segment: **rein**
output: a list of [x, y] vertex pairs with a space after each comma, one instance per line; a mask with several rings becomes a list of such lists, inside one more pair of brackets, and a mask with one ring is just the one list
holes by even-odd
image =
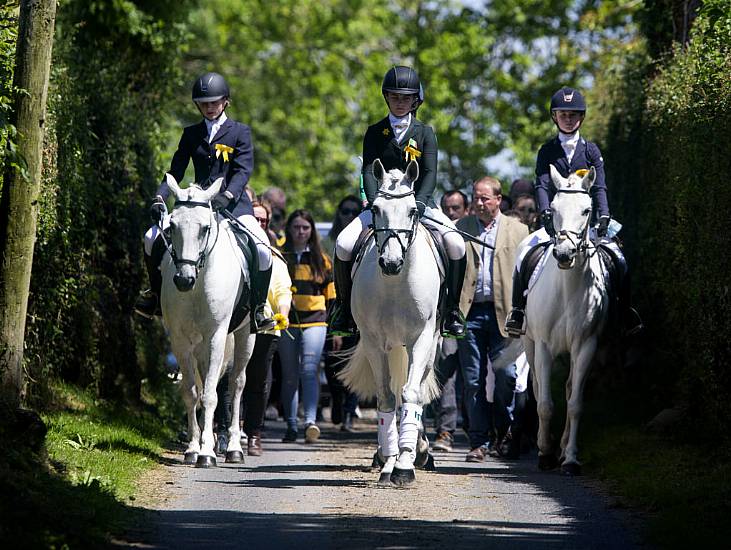
[[[220, 230], [216, 230], [216, 237], [212, 246], [208, 249], [210, 238], [212, 224], [208, 226], [205, 244], [202, 248], [196, 260], [179, 258], [171, 241], [166, 238], [165, 233], [162, 229], [162, 220], [159, 223], [164, 243], [176, 267], [183, 265], [190, 265], [195, 266], [196, 274], [205, 267], [206, 257], [213, 249], [216, 245], [220, 234]], [[181, 206], [190, 207], [204, 207], [208, 208], [213, 218], [213, 211], [210, 203], [197, 201], [177, 201], [173, 208]]]
[[[383, 254], [386, 245], [391, 238], [395, 238], [401, 248], [403, 257], [406, 257], [407, 252], [413, 243], [419, 218], [417, 214], [412, 216], [412, 223], [410, 228], [375, 228], [375, 214], [373, 223], [374, 239], [379, 255]], [[382, 196], [391, 199], [400, 199], [416, 194], [413, 190], [403, 193], [393, 193], [383, 190], [379, 190], [376, 196]], [[379, 244], [378, 233], [386, 233], [385, 239]], [[406, 245], [403, 241], [400, 234], [406, 235]]]

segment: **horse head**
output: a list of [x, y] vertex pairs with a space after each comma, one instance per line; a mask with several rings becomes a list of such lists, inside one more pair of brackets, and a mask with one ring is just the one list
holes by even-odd
[[398, 275], [403, 267], [407, 252], [413, 241], [419, 219], [413, 186], [419, 175], [419, 168], [417, 162], [412, 160], [408, 165], [405, 174], [396, 168], [386, 172], [378, 158], [373, 165], [374, 174], [379, 183], [379, 189], [371, 207], [376, 246], [379, 254], [379, 264], [384, 275]]
[[[171, 255], [176, 267], [176, 272], [173, 279], [178, 290], [185, 292], [190, 290], [194, 287], [199, 270], [204, 266], [207, 249], [213, 231], [217, 231], [217, 223], [209, 202], [219, 191], [223, 182], [223, 178], [218, 179], [206, 189], [202, 189], [199, 185], [194, 184], [185, 189], [181, 189], [171, 175], [167, 173], [167, 183], [176, 200], [170, 219], [170, 233]], [[215, 244], [215, 235], [213, 240]]]
[[588, 170], [570, 174], [567, 179], [563, 177], [552, 164], [550, 170], [551, 177], [557, 191], [551, 204], [554, 226], [556, 233], [556, 242], [553, 250], [553, 254], [561, 269], [571, 269], [575, 264], [577, 255], [587, 249], [589, 244], [589, 229], [592, 212], [592, 202], [590, 194], [590, 190], [596, 178], [596, 172], [593, 166]]

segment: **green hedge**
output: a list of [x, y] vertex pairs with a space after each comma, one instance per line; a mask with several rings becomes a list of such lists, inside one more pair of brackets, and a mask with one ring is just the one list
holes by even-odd
[[728, 279], [731, 268], [729, 221], [731, 216], [731, 14], [727, 0], [705, 1], [686, 47], [679, 45], [662, 63], [652, 63], [639, 51], [625, 61], [623, 78], [614, 82], [605, 93], [605, 106], [612, 112], [605, 125], [605, 156], [614, 212], [624, 223], [629, 258], [634, 269], [635, 295], [649, 328], [650, 350], [646, 364], [647, 397], [659, 407], [680, 404], [688, 407], [687, 422], [696, 435], [727, 438], [731, 427], [731, 372], [729, 368], [731, 323], [731, 298]]
[[26, 355], [31, 379], [42, 381], [53, 376], [95, 387], [102, 396], [138, 399], [141, 379], [159, 376], [163, 336], [158, 324], [141, 324], [131, 313], [135, 297], [146, 281], [142, 259], [142, 236], [148, 223], [146, 205], [160, 177], [161, 154], [166, 140], [162, 138], [163, 109], [178, 84], [178, 68], [185, 42], [185, 22], [191, 2], [184, 0], [149, 3], [69, 0], [58, 7], [49, 102], [51, 128], [44, 151], [46, 168], [31, 289]]

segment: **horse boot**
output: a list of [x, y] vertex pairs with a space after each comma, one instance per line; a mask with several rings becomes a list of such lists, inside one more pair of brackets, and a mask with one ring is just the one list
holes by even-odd
[[250, 326], [252, 332], [259, 332], [273, 329], [276, 324], [274, 320], [266, 314], [265, 308], [272, 271], [272, 266], [269, 269], [262, 271], [257, 270], [252, 273], [251, 279], [250, 300]]
[[459, 339], [465, 337], [465, 319], [460, 310], [459, 305], [467, 263], [466, 255], [458, 260], [449, 259], [448, 265], [447, 282], [447, 310], [443, 319], [441, 329], [442, 336], [449, 338], [455, 338]]
[[151, 255], [144, 254], [144, 259], [150, 283], [150, 288], [142, 292], [137, 299], [134, 307], [134, 311], [141, 316], [152, 319], [156, 316], [162, 316], [160, 300], [162, 281], [162, 276], [160, 267], [166, 248], [162, 238], [158, 237], [154, 242], [151, 251]]
[[336, 292], [336, 299], [331, 310], [328, 322], [330, 333], [337, 336], [352, 336], [358, 331], [352, 316], [351, 309], [351, 299], [352, 279], [351, 275], [352, 261], [346, 261], [340, 260], [335, 254], [334, 267], [334, 273]]

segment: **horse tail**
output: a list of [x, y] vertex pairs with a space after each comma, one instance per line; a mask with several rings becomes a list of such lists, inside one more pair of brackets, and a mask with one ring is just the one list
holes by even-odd
[[369, 399], [375, 397], [377, 391], [375, 379], [361, 339], [355, 347], [344, 352], [337, 353], [337, 356], [348, 361], [346, 365], [337, 375], [344, 385], [363, 399]]
[[[349, 389], [363, 399], [370, 399], [377, 396], [377, 388], [372, 369], [361, 340], [355, 348], [345, 353], [338, 353], [338, 357], [349, 360], [346, 365], [337, 376]], [[395, 346], [389, 353], [388, 358], [391, 378], [390, 389], [396, 397], [397, 406], [401, 405], [401, 395], [403, 388], [407, 381], [408, 371], [408, 356], [404, 346]], [[425, 406], [441, 394], [441, 389], [434, 368], [429, 368], [421, 385], [422, 402]]]

